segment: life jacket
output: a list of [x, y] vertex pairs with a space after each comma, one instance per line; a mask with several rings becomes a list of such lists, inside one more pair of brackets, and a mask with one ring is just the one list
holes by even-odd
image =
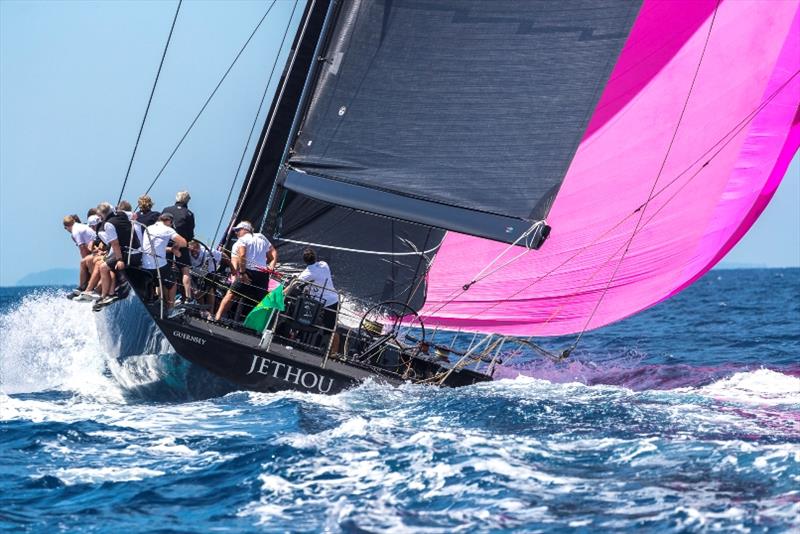
[[114, 227], [116, 231], [119, 243], [123, 253], [127, 253], [130, 245], [131, 250], [135, 253], [140, 252], [141, 244], [136, 233], [132, 229], [132, 225], [126, 214], [121, 211], [110, 213], [106, 218], [104, 223], [111, 223]]

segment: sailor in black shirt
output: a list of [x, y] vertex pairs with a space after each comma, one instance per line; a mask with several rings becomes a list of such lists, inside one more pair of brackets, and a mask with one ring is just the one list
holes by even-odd
[[[173, 215], [173, 227], [178, 234], [188, 242], [194, 240], [194, 232], [195, 224], [194, 215], [188, 206], [191, 197], [188, 191], [181, 191], [176, 194], [176, 201], [175, 205], [164, 208], [161, 213], [169, 213]], [[181, 248], [179, 252], [174, 255], [175, 262], [182, 274], [182, 283], [186, 300], [191, 302], [193, 299], [191, 289], [191, 279], [190, 275], [191, 261], [190, 255], [187, 248]]]
[[160, 213], [156, 211], [152, 211], [153, 203], [152, 199], [147, 195], [139, 196], [138, 203], [138, 211], [136, 219], [138, 223], [139, 223], [145, 227], [151, 226], [157, 222], [160, 215]]

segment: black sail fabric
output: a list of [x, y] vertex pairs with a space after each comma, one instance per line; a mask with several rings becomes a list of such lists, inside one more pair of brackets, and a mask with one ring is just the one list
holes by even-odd
[[302, 250], [310, 245], [316, 250], [318, 258], [329, 263], [336, 289], [365, 303], [376, 303], [388, 301], [400, 301], [419, 311], [425, 301], [425, 279], [428, 267], [445, 234], [441, 230], [378, 216], [322, 202], [289, 192], [280, 200], [283, 209], [277, 220], [277, 227], [272, 239], [278, 249], [281, 262], [302, 265]]
[[[323, 200], [352, 207], [380, 211], [402, 204], [408, 219], [470, 233], [470, 224], [449, 223], [449, 219], [465, 219], [464, 213], [449, 207], [466, 209], [478, 219], [484, 214], [500, 215], [522, 221], [544, 220], [640, 7], [640, 0], [525, 0], [345, 0], [337, 16], [316, 86], [289, 164], [302, 173], [288, 173], [286, 187]], [[413, 199], [424, 200], [445, 208], [430, 217], [416, 218]]]

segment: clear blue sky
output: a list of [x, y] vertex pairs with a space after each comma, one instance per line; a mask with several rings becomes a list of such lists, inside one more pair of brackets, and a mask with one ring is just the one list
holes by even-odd
[[[0, 286], [12, 285], [27, 273], [58, 267], [75, 267], [77, 253], [59, 221], [64, 214], [76, 212], [83, 216], [88, 208], [102, 200], [116, 201], [175, 8], [174, 2], [41, 2], [0, 0]], [[198, 236], [211, 240], [274, 58], [295, 0], [277, 0], [271, 13], [152, 192], [158, 208], [171, 204], [178, 189], [190, 189], [193, 199], [191, 205], [198, 217]], [[228, 65], [272, 1], [187, 2], [183, 5], [125, 195], [132, 202], [147, 187]], [[724, 262], [776, 266], [800, 266], [800, 162], [796, 157], [774, 200], [752, 230], [727, 257]], [[304, 2], [299, 0], [290, 37], [301, 15]], [[279, 61], [278, 73], [284, 62], [287, 44]]]

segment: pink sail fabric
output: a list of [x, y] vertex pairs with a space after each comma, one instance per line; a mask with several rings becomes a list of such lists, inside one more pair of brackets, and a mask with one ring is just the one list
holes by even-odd
[[[426, 324], [461, 330], [542, 336], [567, 334], [600, 327], [633, 314], [674, 295], [710, 269], [745, 234], [771, 198], [800, 142], [800, 6], [797, 0], [706, 0], [646, 0], [572, 163], [548, 219], [553, 234], [539, 252], [454, 233], [447, 235], [429, 274], [427, 303], [421, 313]], [[466, 292], [462, 286], [476, 280]]]

